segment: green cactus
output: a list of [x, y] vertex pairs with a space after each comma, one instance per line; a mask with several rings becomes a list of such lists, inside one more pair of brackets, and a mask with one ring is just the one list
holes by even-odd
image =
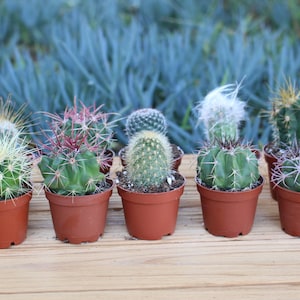
[[205, 98], [196, 107], [198, 114], [199, 121], [203, 121], [207, 140], [213, 143], [219, 141], [223, 142], [228, 141], [236, 141], [239, 137], [239, 128], [241, 120], [243, 120], [245, 116], [245, 103], [239, 100], [237, 96], [240, 86], [238, 85], [229, 84], [217, 88], [207, 94]]
[[280, 87], [278, 92], [276, 96], [272, 99], [273, 104], [273, 108], [270, 114], [270, 120], [273, 127], [273, 131], [274, 139], [278, 146], [284, 148], [291, 145], [296, 140], [300, 140], [300, 127], [299, 123], [300, 117], [300, 91], [292, 84], [291, 80], [287, 80], [284, 87]]
[[126, 132], [129, 137], [131, 137], [138, 132], [142, 131], [143, 130], [153, 131], [161, 133], [165, 135], [167, 131], [167, 122], [165, 117], [161, 112], [156, 109], [150, 108], [143, 108], [145, 109], [140, 109], [135, 111], [131, 113], [127, 119], [126, 126]]
[[81, 153], [72, 152], [68, 154], [63, 152], [57, 155], [51, 156], [43, 156], [38, 165], [44, 177], [44, 185], [53, 192], [63, 195], [80, 195], [91, 194], [97, 192], [98, 188], [97, 184], [105, 179], [105, 175], [99, 171], [99, 165], [97, 161], [97, 158], [93, 152], [87, 150]]
[[28, 150], [28, 145], [25, 141], [20, 139], [18, 134], [14, 135], [10, 135], [0, 134], [0, 200], [5, 200], [14, 198], [23, 194], [31, 189], [30, 179], [32, 167], [32, 150]]
[[197, 175], [199, 182], [205, 184], [207, 187], [219, 190], [228, 190], [233, 191], [242, 190], [253, 187], [259, 178], [258, 162], [256, 156], [248, 146], [227, 144], [228, 145], [221, 144], [209, 145], [211, 146], [202, 147], [198, 154]]
[[171, 174], [172, 158], [172, 152], [170, 144], [166, 136], [160, 133], [152, 131], [142, 131], [133, 136], [133, 137], [129, 142], [126, 157], [127, 164], [126, 168], [129, 178], [135, 186], [148, 188], [152, 186], [160, 186], [167, 178]]

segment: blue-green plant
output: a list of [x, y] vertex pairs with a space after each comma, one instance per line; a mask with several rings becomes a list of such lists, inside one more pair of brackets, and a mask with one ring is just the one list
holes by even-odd
[[167, 182], [167, 178], [171, 176], [172, 158], [172, 152], [170, 144], [167, 137], [161, 133], [153, 131], [148, 131], [141, 131], [136, 134], [130, 139], [126, 153], [126, 160], [127, 164], [126, 169], [129, 179], [136, 187], [146, 189], [153, 187], [159, 187], [162, 183]]
[[50, 129], [46, 132], [47, 142], [41, 146], [44, 152], [38, 165], [44, 178], [44, 183], [45, 187], [53, 192], [64, 195], [83, 195], [96, 193], [101, 191], [104, 187], [105, 179], [105, 175], [100, 172], [100, 167], [103, 167], [103, 162], [107, 161], [106, 155], [103, 146], [110, 143], [111, 136], [111, 132], [107, 132], [108, 128], [103, 127], [106, 121], [107, 115], [102, 113], [99, 107], [86, 108], [82, 103], [82, 108], [79, 112], [76, 106], [72, 109], [66, 109], [63, 116], [48, 114], [50, 118]]
[[144, 130], [153, 131], [161, 133], [165, 135], [167, 132], [167, 122], [165, 117], [159, 110], [152, 108], [146, 108], [142, 109], [139, 109], [131, 113], [128, 117], [126, 123], [126, 132], [129, 137], [130, 138], [137, 133]]

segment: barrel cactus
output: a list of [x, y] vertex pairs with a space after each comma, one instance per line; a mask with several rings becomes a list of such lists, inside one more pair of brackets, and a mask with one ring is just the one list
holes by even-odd
[[29, 149], [28, 145], [25, 141], [20, 139], [18, 134], [11, 135], [9, 134], [0, 134], [0, 200], [6, 200], [14, 198], [19, 196], [25, 193], [31, 189], [30, 179], [32, 167], [32, 150]]
[[223, 142], [228, 140], [233, 141], [237, 140], [239, 137], [239, 130], [240, 122], [245, 118], [245, 103], [241, 101], [237, 97], [240, 85], [228, 84], [217, 88], [210, 92], [206, 96], [196, 107], [198, 114], [199, 122], [203, 122], [207, 140], [212, 142], [219, 141]]
[[129, 138], [130, 138], [136, 133], [144, 130], [153, 131], [161, 133], [165, 135], [167, 132], [167, 122], [165, 117], [161, 112], [156, 109], [150, 108], [143, 108], [145, 109], [140, 109], [135, 111], [131, 113], [127, 119], [126, 124], [126, 132]]
[[44, 178], [44, 185], [53, 192], [63, 195], [83, 195], [96, 193], [99, 188], [98, 184], [105, 179], [105, 175], [99, 172], [99, 166], [95, 154], [90, 151], [86, 150], [81, 153], [72, 152], [68, 153], [62, 152], [57, 155], [51, 156], [43, 156], [38, 165]]
[[258, 161], [255, 155], [248, 146], [245, 145], [228, 143], [229, 144], [219, 143], [208, 146], [203, 146], [198, 153], [197, 164], [197, 176], [199, 183], [203, 184], [208, 187], [218, 190], [236, 191], [251, 188], [257, 183], [259, 178]]
[[286, 81], [285, 86], [280, 87], [278, 91], [272, 100], [272, 109], [270, 113], [270, 121], [273, 126], [273, 133], [275, 142], [279, 148], [284, 148], [292, 145], [295, 140], [300, 140], [300, 127], [299, 123], [300, 117], [300, 92], [291, 81], [290, 79]]
[[157, 187], [161, 185], [168, 177], [171, 173], [172, 161], [172, 152], [170, 144], [166, 136], [161, 133], [153, 131], [142, 131], [133, 136], [133, 137], [129, 142], [126, 157], [127, 164], [126, 169], [130, 180], [135, 186], [144, 188]]

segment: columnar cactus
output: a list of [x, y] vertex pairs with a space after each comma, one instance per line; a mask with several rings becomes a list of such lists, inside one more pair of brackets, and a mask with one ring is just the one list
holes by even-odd
[[82, 195], [91, 194], [97, 192], [98, 188], [97, 184], [105, 179], [105, 175], [99, 172], [99, 165], [96, 157], [93, 152], [87, 150], [82, 153], [78, 152], [74, 152], [66, 153], [62, 152], [54, 156], [43, 156], [41, 161], [39, 162], [39, 166], [44, 178], [44, 185], [53, 192], [63, 195]]
[[11, 135], [9, 134], [0, 134], [0, 200], [6, 200], [14, 198], [23, 194], [29, 190], [31, 185], [30, 183], [30, 179], [32, 167], [32, 150], [28, 150], [28, 144], [21, 140], [20, 139], [18, 134]]
[[273, 106], [272, 110], [270, 114], [270, 120], [273, 127], [274, 140], [278, 145], [276, 146], [283, 147], [290, 146], [296, 140], [300, 140], [300, 127], [299, 123], [300, 117], [300, 91], [292, 84], [291, 80], [288, 80], [285, 87], [280, 87], [277, 95], [273, 99]]
[[170, 144], [166, 136], [160, 133], [153, 131], [141, 131], [132, 137], [129, 142], [126, 154], [127, 167], [126, 168], [129, 178], [135, 186], [148, 188], [153, 186], [158, 187], [164, 182], [171, 173], [172, 159], [172, 152]]
[[159, 132], [165, 135], [167, 131], [167, 122], [165, 117], [161, 112], [156, 109], [150, 108], [143, 108], [145, 109], [140, 109], [135, 111], [131, 113], [127, 119], [126, 126], [126, 132], [129, 138], [130, 138], [135, 134], [143, 130], [154, 131]]
[[217, 88], [207, 94], [203, 101], [196, 106], [196, 110], [198, 111], [199, 121], [203, 121], [206, 137], [210, 142], [220, 141], [224, 142], [229, 140], [234, 141], [238, 139], [239, 135], [239, 127], [241, 120], [243, 120], [245, 116], [245, 103], [239, 100], [237, 96], [240, 85], [229, 84]]
[[254, 153], [246, 146], [221, 143], [205, 147], [202, 147], [198, 154], [197, 175], [199, 182], [207, 186], [207, 187], [219, 190], [226, 190], [235, 191], [253, 187], [259, 178], [258, 162]]

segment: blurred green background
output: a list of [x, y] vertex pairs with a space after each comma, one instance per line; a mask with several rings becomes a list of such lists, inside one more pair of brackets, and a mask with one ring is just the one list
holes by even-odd
[[271, 130], [265, 111], [269, 110], [272, 93], [289, 77], [298, 84], [300, 65], [300, 46], [299, 42], [300, 28], [300, 2], [296, 0], [161, 0], [14, 0], [0, 0], [0, 96], [5, 99], [10, 95], [16, 104], [26, 103], [34, 123], [31, 129], [35, 132], [45, 125], [43, 120], [36, 120], [39, 111], [63, 112], [66, 105], [72, 105], [75, 96], [86, 104], [105, 104], [104, 111], [120, 113], [122, 118], [115, 130], [120, 146], [127, 143], [124, 127], [126, 116], [136, 109], [144, 107], [153, 107], [163, 111], [169, 123], [168, 136], [172, 142], [181, 146], [185, 152], [193, 152], [198, 148], [204, 137], [193, 108], [211, 90], [219, 85], [243, 80], [243, 86], [238, 96], [247, 103], [248, 118], [241, 129], [244, 137], [260, 147], [271, 139]]

